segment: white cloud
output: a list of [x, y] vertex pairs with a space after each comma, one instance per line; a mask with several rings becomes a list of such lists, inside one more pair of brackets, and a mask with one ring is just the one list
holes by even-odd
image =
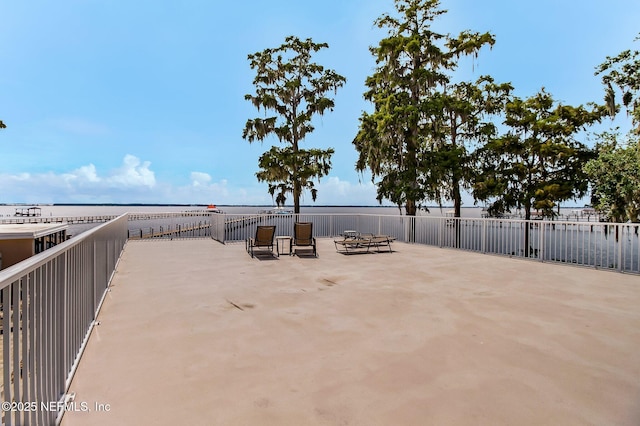
[[90, 163], [90, 165], [81, 167], [77, 170], [77, 174], [80, 179], [85, 180], [89, 182], [99, 182], [101, 179], [98, 177], [96, 169], [94, 165]]
[[[267, 190], [267, 184], [255, 182], [236, 187], [225, 179], [216, 179], [208, 173], [200, 171], [191, 171], [188, 176], [188, 183], [181, 185], [158, 181], [149, 161], [144, 161], [133, 155], [127, 154], [119, 167], [103, 173], [93, 164], [84, 165], [68, 172], [0, 174], [0, 203], [149, 203], [206, 204], [271, 205], [273, 201]], [[301, 202], [310, 205], [376, 205], [376, 186], [369, 181], [356, 183], [336, 177], [327, 177], [318, 184], [318, 200], [314, 203], [306, 191]]]
[[214, 183], [212, 176], [207, 173], [194, 171], [190, 173], [190, 181], [189, 185], [181, 186], [168, 186], [164, 188], [163, 196], [167, 203], [173, 203], [184, 204], [188, 203], [209, 204], [231, 204], [236, 202], [230, 201], [237, 198], [238, 188], [230, 189], [226, 179], [222, 179]]
[[150, 168], [151, 163], [147, 161], [143, 162], [133, 155], [127, 154], [124, 158], [123, 165], [112, 174], [106, 181], [110, 187], [126, 187], [145, 186], [151, 188], [155, 185], [155, 174]]
[[90, 165], [83, 166], [69, 173], [63, 174], [62, 177], [64, 179], [70, 184], [73, 182], [79, 182], [80, 184], [89, 183], [93, 183], [100, 182], [101, 178], [97, 174], [96, 167], [92, 164], [88, 164]]
[[[359, 183], [354, 183], [346, 180], [342, 180], [338, 177], [330, 177], [322, 180], [317, 186], [318, 190], [318, 196], [316, 204], [321, 205], [374, 205], [378, 203], [376, 199], [377, 193], [376, 186], [370, 181]], [[304, 204], [307, 204], [306, 199]]]
[[65, 202], [99, 202], [164, 202], [158, 194], [149, 191], [156, 186], [155, 174], [151, 169], [151, 163], [147, 161], [142, 161], [136, 157], [128, 154], [124, 158], [121, 166], [105, 176], [101, 176], [94, 164], [84, 165], [70, 172], [60, 173], [49, 172], [36, 174], [27, 173], [9, 174], [0, 174], [0, 185], [3, 189], [0, 193], [0, 201], [8, 203], [15, 202], [38, 203]]
[[16, 175], [11, 176], [17, 181], [26, 181], [30, 179], [31, 177], [32, 176], [28, 173], [20, 173]]
[[196, 187], [208, 185], [212, 178], [209, 174], [201, 172], [192, 172], [191, 175], [192, 186]]

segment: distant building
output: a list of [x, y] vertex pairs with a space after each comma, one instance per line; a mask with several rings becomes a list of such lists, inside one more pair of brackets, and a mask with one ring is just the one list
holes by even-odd
[[30, 257], [56, 245], [67, 240], [68, 224], [35, 223], [33, 224], [0, 224], [0, 269], [4, 269]]
[[15, 215], [16, 216], [38, 217], [41, 216], [41, 208], [39, 207], [23, 207], [19, 208], [16, 208]]

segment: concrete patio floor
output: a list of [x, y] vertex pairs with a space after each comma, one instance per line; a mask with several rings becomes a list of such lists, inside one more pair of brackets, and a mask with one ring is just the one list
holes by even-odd
[[399, 243], [393, 243], [394, 253], [338, 255], [331, 239], [318, 240], [318, 259], [301, 257], [251, 258], [241, 243], [223, 245], [208, 239], [128, 242], [109, 293], [70, 388], [77, 404], [85, 403], [90, 412], [66, 412], [62, 425], [603, 425], [640, 425], [640, 277], [629, 275]]

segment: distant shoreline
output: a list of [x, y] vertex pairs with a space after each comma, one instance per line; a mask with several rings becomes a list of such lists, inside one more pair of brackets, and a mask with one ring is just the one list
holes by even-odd
[[[92, 207], [107, 206], [123, 207], [127, 206], [138, 207], [208, 207], [210, 204], [194, 204], [172, 203], [0, 203], [0, 206], [61, 206], [65, 207], [82, 206], [88, 206]], [[399, 207], [392, 205], [305, 205], [299, 206], [306, 208], [397, 208]], [[249, 208], [270, 207], [274, 205], [262, 204], [217, 204], [216, 207], [245, 207]], [[424, 206], [428, 209], [451, 209], [455, 207], [451, 205], [445, 205], [441, 206], [435, 205]], [[560, 207], [563, 209], [584, 208], [588, 206], [568, 205]], [[480, 209], [484, 206], [462, 206], [461, 209]], [[287, 207], [294, 207], [292, 206], [284, 206]]]

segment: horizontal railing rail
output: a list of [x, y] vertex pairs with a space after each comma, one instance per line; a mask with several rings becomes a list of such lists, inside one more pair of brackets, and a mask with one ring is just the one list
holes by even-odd
[[127, 215], [125, 214], [0, 272], [0, 294], [1, 332], [0, 339], [3, 373], [0, 388], [2, 395], [3, 409], [1, 413], [3, 425], [52, 425], [60, 420], [68, 402], [65, 397], [80, 356], [93, 327], [94, 322], [127, 239]]

